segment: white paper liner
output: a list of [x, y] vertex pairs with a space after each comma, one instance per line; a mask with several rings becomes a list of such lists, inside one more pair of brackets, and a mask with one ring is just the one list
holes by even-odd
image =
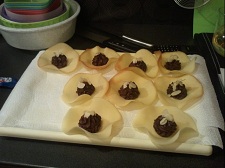
[[[7, 135], [6, 130], [15, 128], [15, 130], [22, 129], [34, 130], [34, 133], [43, 131], [52, 132], [53, 134], [62, 134], [61, 127], [62, 119], [70, 107], [62, 101], [61, 96], [63, 88], [67, 81], [76, 73], [82, 72], [95, 73], [95, 70], [89, 71], [83, 67], [73, 74], [68, 75], [48, 73], [40, 69], [37, 65], [37, 58], [45, 51], [40, 51], [21, 77], [16, 86], [12, 91], [2, 108], [0, 112], [0, 135]], [[199, 137], [189, 139], [185, 144], [193, 144], [193, 146], [204, 145], [214, 145], [223, 148], [223, 144], [221, 138], [218, 128], [224, 129], [224, 121], [217, 100], [215, 92], [208, 73], [204, 58], [198, 55], [190, 55], [192, 56], [197, 57], [196, 64], [197, 62], [197, 71], [193, 74], [198, 78], [202, 84], [204, 89], [204, 94], [202, 99], [193, 107], [186, 111], [189, 114], [197, 121], [198, 130], [200, 134]], [[122, 140], [127, 139], [137, 142], [137, 145], [133, 148], [139, 148], [138, 145], [143, 146], [141, 140], [150, 140], [146, 134], [140, 133], [134, 130], [132, 123], [133, 119], [138, 111], [131, 111], [127, 112], [121, 111], [124, 122], [124, 127], [114, 140], [111, 143], [115, 146], [123, 146]], [[103, 75], [109, 80], [117, 71], [113, 70]], [[120, 140], [122, 144], [115, 144], [119, 138], [125, 138]], [[79, 140], [75, 138], [74, 141], [80, 143], [80, 138]], [[22, 136], [20, 130], [18, 133], [18, 137]], [[68, 142], [72, 141], [69, 137]], [[47, 139], [43, 137], [39, 139]], [[154, 151], [158, 149], [154, 147]], [[39, 136], [37, 134], [34, 138]], [[165, 150], [161, 149], [159, 150], [163, 151]]]

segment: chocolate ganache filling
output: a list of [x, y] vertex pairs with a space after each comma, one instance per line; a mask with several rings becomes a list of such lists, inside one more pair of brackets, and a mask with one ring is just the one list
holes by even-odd
[[94, 93], [95, 89], [96, 88], [92, 85], [94, 84], [92, 84], [87, 81], [83, 81], [78, 84], [76, 94], [77, 92], [78, 96], [85, 94], [92, 95]]
[[57, 67], [58, 69], [59, 67], [59, 69], [67, 66], [67, 61], [68, 63], [67, 58], [65, 55], [61, 54], [58, 56], [53, 56], [51, 62], [51, 63]]
[[133, 59], [133, 60], [129, 65], [129, 67], [135, 67], [139, 68], [143, 71], [146, 72], [147, 70], [147, 66], [143, 60]]
[[153, 126], [157, 134], [163, 137], [168, 137], [172, 135], [177, 129], [177, 125], [173, 120], [173, 116], [171, 119], [171, 116], [170, 116], [161, 115], [157, 117], [154, 121], [154, 122]]
[[165, 62], [167, 63], [164, 65], [165, 68], [172, 71], [173, 70], [181, 70], [181, 64], [179, 60], [173, 59], [173, 60], [169, 62]]
[[167, 89], [167, 95], [173, 98], [180, 100], [184, 99], [187, 95], [187, 90], [185, 86], [186, 85], [181, 82], [183, 81], [175, 81], [177, 82], [173, 82], [170, 84], [169, 85]]
[[78, 124], [79, 126], [80, 127], [91, 133], [96, 133], [100, 130], [101, 124], [101, 116], [94, 112], [85, 112], [84, 115], [82, 115], [80, 119]]
[[106, 65], [109, 60], [109, 58], [104, 55], [105, 54], [100, 53], [95, 56], [94, 57], [92, 60], [92, 64], [95, 66], [101, 66]]
[[131, 82], [126, 82], [122, 85], [118, 91], [119, 95], [125, 99], [128, 100], [132, 100], [137, 98], [140, 95], [140, 91], [139, 93], [138, 86], [134, 83], [136, 82], [132, 82], [130, 81]]
[[171, 55], [168, 59], [165, 65], [164, 66], [165, 68], [172, 71], [173, 70], [181, 70], [181, 64], [178, 58], [180, 58], [176, 55]]

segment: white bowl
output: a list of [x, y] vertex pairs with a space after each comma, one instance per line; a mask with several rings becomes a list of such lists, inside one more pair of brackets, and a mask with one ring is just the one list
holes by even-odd
[[75, 32], [77, 18], [80, 12], [80, 6], [76, 1], [70, 0], [63, 0], [69, 3], [71, 8], [71, 14], [69, 18], [61, 22], [48, 26], [41, 27], [37, 28], [29, 28], [25, 29], [21, 28], [14, 28], [6, 27], [0, 24], [0, 31], [2, 35], [8, 44], [16, 48], [30, 50], [39, 50], [48, 48], [56, 44], [61, 42], [65, 42], [71, 38]]

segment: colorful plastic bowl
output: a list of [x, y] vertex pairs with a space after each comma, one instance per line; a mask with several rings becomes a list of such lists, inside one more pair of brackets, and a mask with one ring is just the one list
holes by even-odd
[[28, 29], [20, 28], [13, 28], [5, 26], [0, 24], [0, 31], [2, 35], [8, 44], [16, 48], [30, 50], [39, 50], [48, 48], [56, 44], [61, 42], [65, 42], [71, 38], [75, 32], [77, 18], [80, 12], [80, 6], [76, 1], [70, 0], [63, 0], [69, 5], [71, 9], [69, 18], [58, 23], [47, 26], [43, 26], [38, 28], [26, 28]]
[[60, 22], [67, 19], [69, 17], [70, 9], [70, 5], [66, 2], [64, 3], [65, 7], [65, 12], [62, 14], [56, 17], [46, 20], [38, 22], [33, 22], [25, 23], [12, 21], [8, 19], [5, 11], [3, 7], [4, 4], [0, 6], [0, 14], [1, 12], [0, 20], [0, 24], [7, 27], [16, 28], [36, 28], [46, 26], [52, 25]]
[[4, 5], [2, 8], [2, 15], [6, 15], [3, 17], [11, 21], [18, 22], [28, 23], [29, 22], [37, 22], [46, 20], [51, 19], [60, 15], [64, 13], [65, 11], [65, 7], [63, 3], [61, 3], [60, 6], [53, 10], [49, 12], [41, 14], [33, 14], [29, 15], [25, 14], [19, 14], [9, 11]]
[[57, 1], [62, 1], [60, 0], [37, 0], [33, 1], [29, 0], [16, 0], [18, 1], [12, 0], [4, 0], [5, 7], [9, 9], [18, 9], [23, 10], [21, 9], [26, 9], [31, 10], [29, 9], [36, 10], [41, 10], [48, 7], [49, 6], [54, 2]]
[[13, 8], [11, 8], [4, 3], [4, 7], [8, 10], [14, 13], [19, 14], [24, 14], [28, 15], [35, 14], [41, 14], [49, 12], [55, 9], [60, 6], [60, 5], [62, 2], [62, 0], [55, 0], [53, 1], [47, 5], [41, 8], [39, 6], [39, 8], [35, 6], [27, 6], [26, 8], [21, 6], [16, 6]]

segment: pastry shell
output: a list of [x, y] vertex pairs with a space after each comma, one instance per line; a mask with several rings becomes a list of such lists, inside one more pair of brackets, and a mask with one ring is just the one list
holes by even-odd
[[[80, 57], [80, 61], [87, 67], [91, 69], [93, 69], [100, 70], [105, 69], [114, 62], [118, 59], [119, 55], [118, 53], [111, 49], [106, 47], [107, 48], [102, 48], [98, 46], [95, 47], [91, 49], [87, 49], [82, 53], [81, 53]], [[101, 53], [105, 55], [105, 56], [109, 58], [108, 62], [107, 63], [107, 64], [100, 66], [96, 66], [92, 64], [92, 61], [94, 57], [98, 54]]]
[[[116, 107], [106, 100], [99, 98], [95, 98], [88, 101], [81, 105], [73, 107], [67, 112], [63, 119], [62, 126], [62, 130], [65, 134], [72, 135], [77, 134], [81, 134], [85, 135], [90, 138], [99, 139], [104, 139], [109, 138], [116, 135], [120, 129], [117, 128], [122, 128], [122, 117], [120, 113], [117, 109]], [[101, 116], [101, 121], [102, 121], [100, 130], [96, 133], [91, 133], [87, 131], [82, 128], [80, 128], [78, 124], [81, 117], [84, 113], [86, 111], [93, 111], [99, 115]]]
[[[175, 107], [169, 106], [148, 106], [140, 111], [135, 117], [133, 121], [133, 127], [137, 129], [139, 131], [148, 135], [153, 143], [159, 145], [164, 145], [171, 144], [175, 142], [184, 142], [189, 139], [198, 136], [198, 132], [196, 124], [193, 118], [186, 113]], [[162, 137], [156, 133], [156, 132], [153, 126], [154, 122], [155, 119], [159, 116], [163, 114], [164, 110], [167, 110], [169, 114], [172, 114], [175, 122], [177, 125], [177, 131], [169, 137]]]
[[[62, 98], [63, 101], [71, 106], [81, 104], [90, 99], [96, 97], [103, 97], [107, 91], [109, 87], [109, 84], [107, 80], [103, 77], [101, 73], [92, 74], [86, 73], [79, 73], [70, 78], [70, 79], [66, 84], [64, 87], [63, 91]], [[78, 84], [80, 81], [80, 79], [85, 79], [91, 83], [95, 88], [95, 90], [93, 94], [92, 95], [84, 94], [80, 95], [79, 97], [77, 93], [76, 94]]]
[[[122, 70], [110, 79], [109, 84], [109, 89], [107, 93], [106, 94], [107, 99], [118, 107], [120, 108], [133, 109], [137, 108], [142, 107], [145, 105], [149, 105], [153, 103], [156, 99], [157, 98], [157, 94], [156, 89], [152, 81], [137, 74], [132, 71], [128, 70]], [[118, 91], [122, 85], [126, 82], [130, 82], [129, 81], [135, 82], [139, 90], [140, 94], [137, 99], [131, 100], [126, 100], [119, 95]]]
[[[115, 65], [115, 69], [118, 71], [122, 70], [128, 67], [131, 68], [129, 65], [133, 60], [134, 59], [140, 59], [144, 61], [147, 66], [147, 68], [146, 72], [145, 72], [141, 70], [142, 72], [146, 73], [146, 75], [152, 78], [157, 76], [159, 70], [158, 66], [157, 59], [151, 52], [145, 49], [141, 49], [134, 53], [126, 53], [120, 56], [120, 57], [117, 61]], [[134, 69], [140, 69], [136, 67], [131, 67]]]
[[[72, 48], [68, 45], [64, 43], [59, 43], [47, 49], [38, 59], [38, 66], [42, 69], [48, 72], [59, 73], [63, 73], [67, 74], [73, 72], [76, 68], [78, 64], [79, 60], [79, 54]], [[51, 63], [52, 57], [60, 54], [64, 54], [67, 58], [67, 62], [68, 60], [67, 66], [63, 68], [58, 68]]]
[[[190, 108], [193, 105], [198, 102], [203, 95], [204, 92], [203, 87], [200, 81], [195, 77], [191, 75], [187, 74], [188, 75], [178, 76], [180, 77], [162, 76], [157, 78], [154, 83], [158, 92], [158, 96], [160, 101], [165, 105], [168, 105], [177, 107], [183, 110]], [[170, 83], [175, 82], [177, 81], [182, 81], [182, 82], [185, 86], [187, 90], [187, 95], [184, 99], [178, 100], [168, 96], [167, 93], [167, 89]]]
[[[162, 74], [181, 75], [184, 74], [190, 74], [194, 72], [195, 68], [195, 58], [191, 59], [183, 52], [179, 51], [174, 51], [176, 52], [166, 52], [162, 53], [159, 59], [159, 68]], [[177, 58], [177, 60], [179, 60], [181, 64], [181, 70], [172, 70], [172, 71], [165, 68], [164, 66], [168, 60], [169, 58], [170, 60], [171, 56], [176, 56]]]

